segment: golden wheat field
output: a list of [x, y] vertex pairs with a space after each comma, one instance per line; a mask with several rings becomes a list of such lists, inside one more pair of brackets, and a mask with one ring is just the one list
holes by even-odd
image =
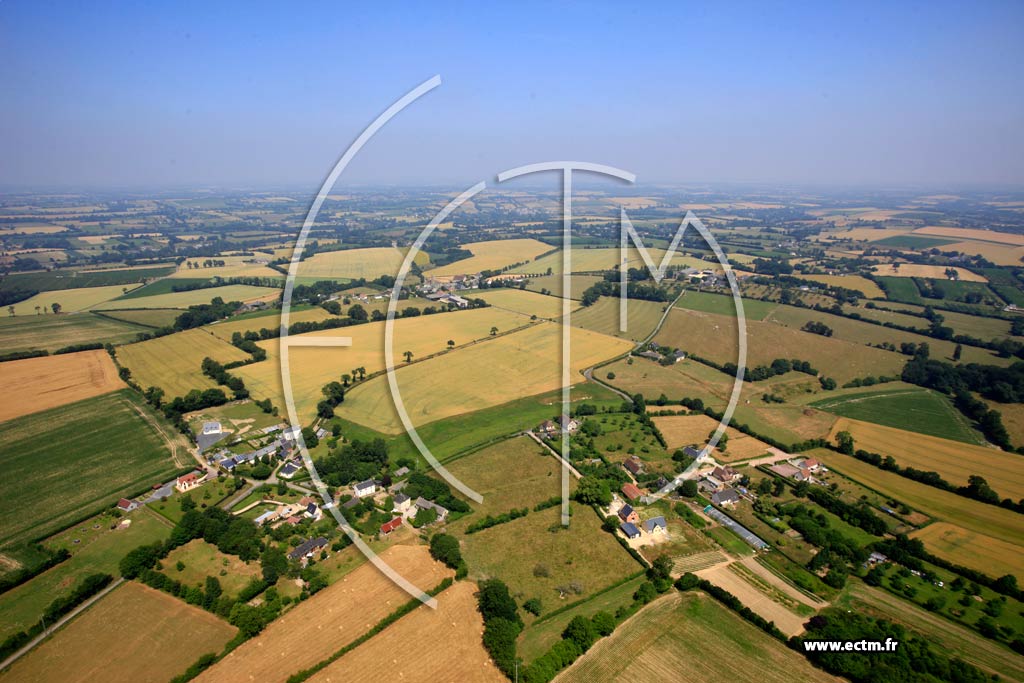
[[223, 363], [248, 360], [249, 354], [201, 329], [192, 329], [138, 343], [117, 347], [117, 358], [121, 365], [129, 369], [133, 380], [144, 389], [153, 386], [163, 389], [168, 399], [186, 394], [193, 389], [209, 389], [217, 386], [211, 379], [202, 374], [201, 365], [206, 356]]
[[[915, 277], [931, 279], [949, 279], [946, 271], [951, 268], [947, 266], [908, 263], [900, 263], [898, 268], [891, 264], [878, 265], [873, 267], [873, 271], [876, 275], [892, 277]], [[957, 267], [952, 267], [957, 273], [957, 278], [962, 281], [969, 282], [987, 282], [987, 278], [966, 269]]]
[[886, 298], [884, 291], [874, 282], [868, 279], [858, 275], [794, 275], [799, 278], [832, 286], [861, 291], [868, 298], [873, 298], [882, 299]]
[[52, 304], [59, 304], [62, 314], [68, 314], [91, 309], [122, 295], [127, 291], [137, 288], [138, 284], [124, 286], [120, 285], [79, 288], [42, 292], [30, 298], [13, 305], [16, 316], [53, 315]]
[[[374, 565], [366, 562], [316, 595], [295, 607], [273, 622], [258, 636], [246, 642], [195, 679], [201, 683], [250, 683], [254, 681], [284, 681], [291, 675], [319, 663], [371, 629], [377, 622], [403, 605], [412, 598]], [[454, 573], [431, 558], [425, 546], [393, 545], [379, 556], [397, 572], [422, 590], [429, 590]]]
[[115, 391], [125, 387], [111, 358], [105, 350], [92, 350], [74, 353], [17, 360], [0, 363], [0, 385], [5, 390], [0, 398], [0, 422]]
[[499, 270], [514, 264], [532, 261], [540, 255], [553, 249], [552, 246], [531, 238], [521, 239], [499, 240], [479, 242], [464, 244], [462, 248], [471, 252], [473, 256], [427, 271], [427, 277], [442, 278], [458, 275], [479, 273], [485, 270]]
[[[395, 373], [406, 409], [413, 423], [417, 425], [494, 406], [561, 387], [561, 327], [555, 323], [543, 322], [523, 330], [401, 368]], [[337, 412], [347, 419], [386, 433], [398, 433], [402, 428], [394, 409], [386, 377], [379, 377], [353, 389]], [[571, 383], [583, 381], [582, 370], [598, 362], [626, 352], [633, 346], [629, 342], [577, 328], [571, 328]]]
[[[324, 252], [318, 253], [300, 263], [297, 276], [306, 278], [341, 279], [364, 279], [371, 280], [383, 275], [396, 276], [408, 250], [394, 247], [376, 247]], [[429, 256], [421, 251], [415, 258], [416, 263], [423, 266], [429, 263]]]
[[[384, 346], [385, 322], [373, 322], [354, 326], [293, 336], [289, 348], [289, 375], [298, 412], [303, 419], [312, 419], [317, 403], [322, 399], [321, 388], [330, 381], [340, 381], [343, 374], [351, 374], [355, 368], [363, 367], [369, 376], [385, 369]], [[490, 337], [492, 328], [497, 328], [498, 334], [531, 324], [529, 317], [494, 307], [488, 307], [394, 320], [394, 363], [396, 367], [405, 363], [404, 352], [411, 351], [414, 360], [447, 350], [447, 341], [453, 341], [459, 346]], [[284, 406], [281, 373], [279, 339], [258, 342], [268, 353], [266, 360], [235, 369], [233, 373], [241, 377], [255, 397], [271, 398], [275, 405]], [[348, 347], [296, 347], [295, 342], [311, 338], [349, 336], [353, 344]]]
[[953, 238], [963, 240], [975, 240], [987, 242], [994, 242], [1014, 246], [1024, 246], [1024, 235], [999, 232], [991, 230], [960, 228], [941, 226], [926, 226], [915, 230], [914, 234], [930, 235]]
[[[705, 415], [697, 415], [689, 416], [681, 415], [679, 416], [659, 416], [652, 418], [665, 438], [669, 449], [675, 449], [694, 444], [699, 449], [708, 444], [709, 436], [719, 426], [719, 421]], [[770, 445], [730, 427], [726, 431], [728, 438], [725, 448], [717, 447], [713, 454], [716, 460], [723, 462], [734, 462], [758, 457], [767, 454]]]
[[1019, 546], [968, 530], [958, 525], [946, 522], [935, 522], [913, 533], [911, 537], [921, 540], [929, 550], [940, 557], [956, 564], [968, 567], [992, 576], [1001, 576], [1011, 573], [1019, 578], [1024, 577], [1024, 562], [1022, 562]]

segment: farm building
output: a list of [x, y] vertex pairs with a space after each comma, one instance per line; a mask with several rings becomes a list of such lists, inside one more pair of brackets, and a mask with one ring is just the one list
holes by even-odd
[[770, 471], [785, 478], [790, 478], [796, 481], [803, 481], [808, 477], [801, 469], [787, 462], [777, 464], [771, 467]]
[[630, 501], [636, 501], [643, 495], [641, 490], [634, 484], [630, 483], [627, 483], [622, 486], [621, 490], [624, 496]]
[[117, 502], [117, 508], [123, 512], [130, 512], [138, 508], [139, 505], [136, 501], [122, 498]]
[[643, 470], [643, 463], [638, 457], [634, 455], [625, 460], [622, 466], [633, 475], [639, 475]]
[[711, 475], [716, 479], [724, 483], [730, 483], [741, 476], [738, 471], [727, 465], [715, 467]]
[[641, 533], [639, 529], [632, 523], [625, 522], [620, 525], [620, 529], [625, 535], [629, 539], [635, 539], [640, 537]]
[[410, 497], [400, 493], [393, 498], [393, 511], [403, 514], [409, 510], [412, 504]]
[[720, 480], [712, 474], [705, 475], [700, 481], [699, 486], [700, 490], [707, 492], [714, 492], [722, 490], [725, 486], [724, 482]]
[[306, 540], [287, 554], [289, 558], [295, 560], [302, 560], [303, 562], [312, 557], [315, 553], [324, 549], [328, 546], [328, 539], [324, 536]]
[[258, 526], [261, 526], [269, 522], [276, 520], [280, 516], [278, 510], [270, 510], [263, 513], [254, 519], [254, 523]]
[[716, 505], [722, 506], [727, 505], [735, 505], [740, 499], [739, 494], [733, 489], [727, 489], [714, 493], [711, 497], [711, 501]]
[[415, 506], [416, 511], [433, 509], [437, 514], [437, 519], [442, 522], [447, 516], [449, 511], [445, 508], [429, 500], [419, 497], [415, 502], [414, 508]]
[[409, 467], [403, 466], [394, 472], [392, 479], [397, 479], [409, 475], [410, 471]]
[[403, 518], [400, 516], [394, 518], [380, 527], [380, 534], [383, 536], [388, 535], [402, 525]]

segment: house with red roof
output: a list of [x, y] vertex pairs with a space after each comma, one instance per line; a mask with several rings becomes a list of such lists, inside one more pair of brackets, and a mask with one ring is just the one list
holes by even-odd
[[403, 518], [400, 516], [394, 518], [390, 521], [384, 524], [380, 528], [380, 534], [383, 536], [388, 535], [402, 525]]
[[130, 512], [138, 508], [138, 504], [136, 501], [122, 498], [117, 502], [117, 508], [123, 512]]
[[175, 484], [175, 487], [179, 492], [184, 493], [198, 487], [206, 478], [206, 473], [190, 472], [188, 474], [178, 477]]
[[621, 490], [624, 496], [631, 502], [638, 499], [642, 496], [642, 492], [634, 483], [627, 483], [622, 486]]

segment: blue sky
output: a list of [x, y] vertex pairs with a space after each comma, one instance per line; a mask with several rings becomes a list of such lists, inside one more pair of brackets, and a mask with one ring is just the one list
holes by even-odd
[[1024, 3], [817, 4], [673, 5], [642, 9], [621, 4], [449, 4], [441, 8], [392, 3], [385, 8], [336, 2], [304, 5], [233, 3], [52, 3], [0, 2], [0, 183], [9, 186], [314, 186], [361, 129], [396, 98], [436, 72], [445, 83], [390, 124], [349, 168], [344, 183], [463, 185], [503, 169], [537, 161], [568, 158], [612, 164], [636, 172], [641, 182], [733, 182], [890, 186], [1024, 185]]

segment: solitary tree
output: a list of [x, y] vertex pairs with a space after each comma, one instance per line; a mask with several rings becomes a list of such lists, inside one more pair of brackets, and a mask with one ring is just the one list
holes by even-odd
[[9, 305], [8, 308], [8, 312], [11, 317], [15, 316], [15, 308], [13, 305]]
[[490, 330], [490, 335], [495, 337], [498, 332], [498, 328], [496, 326], [492, 326]]
[[41, 308], [41, 307], [37, 305], [34, 307], [37, 314], [38, 315], [40, 314]]
[[451, 339], [447, 341], [447, 345], [449, 349], [453, 349], [455, 345], [455, 341]]
[[52, 303], [51, 306], [52, 309], [55, 315], [60, 313], [62, 306], [58, 303]]
[[350, 375], [346, 373], [341, 376], [341, 378], [344, 386], [347, 387], [349, 386], [351, 379], [351, 375]]
[[411, 363], [412, 358], [414, 354], [410, 351], [405, 351], [403, 354], [404, 358], [407, 363]]
[[361, 380], [365, 379], [366, 372], [366, 368], [361, 366], [355, 370], [359, 373], [359, 379]]

